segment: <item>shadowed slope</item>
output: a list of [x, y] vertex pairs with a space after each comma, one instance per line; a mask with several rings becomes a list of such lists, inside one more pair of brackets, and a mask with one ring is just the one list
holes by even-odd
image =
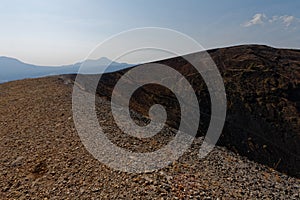
[[[255, 161], [266, 164], [280, 171], [299, 177], [300, 173], [300, 118], [299, 114], [300, 108], [300, 50], [277, 49], [266, 46], [256, 45], [244, 45], [240, 46], [211, 50], [208, 52], [218, 67], [223, 77], [227, 95], [228, 105], [226, 123], [222, 134], [219, 140], [219, 145], [225, 146]], [[175, 128], [179, 127], [180, 117], [179, 104], [172, 92], [166, 88], [156, 85], [146, 85], [136, 91], [131, 99], [131, 108], [136, 111], [148, 116], [149, 108], [155, 103], [160, 103], [166, 107], [168, 114], [167, 124]], [[198, 136], [205, 135], [210, 119], [210, 101], [206, 86], [201, 77], [193, 67], [187, 61], [179, 57], [156, 62], [167, 65], [175, 69], [184, 75], [192, 85], [198, 97], [201, 113], [201, 120], [199, 127]], [[104, 74], [101, 79], [97, 91], [100, 96], [110, 98], [113, 87], [119, 79], [128, 69], [112, 73]], [[93, 76], [89, 76], [86, 83], [80, 83], [83, 85], [88, 84], [88, 79], [93, 79]], [[192, 54], [196, 59], [201, 53]], [[183, 122], [188, 124], [194, 122]], [[68, 76], [73, 79], [76, 77]]]

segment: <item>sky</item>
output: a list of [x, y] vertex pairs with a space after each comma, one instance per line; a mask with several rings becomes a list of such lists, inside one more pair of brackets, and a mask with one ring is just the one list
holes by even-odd
[[[75, 63], [82, 60], [100, 43], [111, 36], [130, 29], [145, 27], [159, 27], [171, 29], [184, 33], [193, 38], [206, 49], [245, 44], [265, 44], [275, 47], [300, 49], [300, 1], [288, 0], [228, 0], [224, 1], [216, 0], [109, 0], [26, 0], [0, 0], [0, 56], [14, 57], [28, 63], [39, 65], [63, 65]], [[125, 62], [134, 62], [132, 59]], [[113, 49], [108, 49], [108, 54]]]

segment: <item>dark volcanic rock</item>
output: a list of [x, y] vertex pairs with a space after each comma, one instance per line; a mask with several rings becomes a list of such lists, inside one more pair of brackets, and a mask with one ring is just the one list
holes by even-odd
[[[208, 52], [218, 67], [224, 80], [227, 98], [227, 114], [225, 126], [222, 134], [218, 142], [219, 145], [225, 146], [232, 150], [244, 155], [253, 160], [267, 165], [280, 171], [300, 178], [300, 118], [299, 114], [300, 108], [300, 50], [277, 49], [265, 46], [253, 45], [246, 45], [234, 47], [211, 50]], [[177, 129], [180, 121], [180, 108], [177, 99], [170, 89], [160, 86], [151, 84], [138, 89], [131, 98], [130, 107], [134, 110], [148, 116], [149, 108], [154, 104], [158, 103], [164, 105], [168, 114], [167, 124]], [[193, 87], [197, 95], [201, 112], [201, 120], [199, 127], [198, 136], [205, 135], [210, 119], [211, 107], [210, 100], [206, 85], [201, 76], [185, 59], [179, 57], [156, 62], [172, 67], [183, 74]], [[110, 99], [113, 88], [122, 75], [128, 71], [128, 69], [112, 73], [104, 74], [101, 79], [96, 92], [100, 95]], [[97, 77], [93, 76], [86, 76], [86, 83], [80, 83], [83, 87], [88, 88], [89, 80]], [[192, 55], [196, 58], [202, 53], [197, 53]], [[73, 80], [76, 76], [70, 76]]]

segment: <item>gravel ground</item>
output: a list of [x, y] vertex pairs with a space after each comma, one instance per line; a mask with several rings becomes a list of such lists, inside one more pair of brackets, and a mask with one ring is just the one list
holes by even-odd
[[[94, 158], [84, 147], [76, 131], [72, 117], [72, 85], [65, 84], [57, 77], [26, 80], [0, 84], [0, 199], [234, 199], [300, 199], [300, 180], [280, 173], [267, 167], [248, 160], [222, 147], [216, 147], [205, 159], [199, 159], [198, 152], [203, 138], [196, 138], [191, 147], [182, 157], [165, 168], [153, 172], [138, 174], [122, 172], [111, 169]], [[109, 109], [110, 103], [103, 99], [97, 99], [98, 108], [97, 112], [99, 121], [108, 137], [119, 146], [137, 152], [147, 152], [156, 150], [167, 144], [174, 135], [174, 130], [165, 127], [161, 133], [150, 139], [139, 139], [128, 137], [119, 130], [113, 122]], [[136, 120], [141, 118], [135, 115]]]

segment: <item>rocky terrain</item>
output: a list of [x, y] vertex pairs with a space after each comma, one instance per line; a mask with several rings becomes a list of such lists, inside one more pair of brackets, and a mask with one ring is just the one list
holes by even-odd
[[[217, 147], [204, 159], [200, 160], [197, 154], [202, 138], [198, 137], [188, 151], [177, 161], [165, 168], [154, 172], [141, 174], [133, 174], [116, 171], [109, 168], [91, 156], [86, 150], [82, 144], [75, 128], [72, 116], [72, 84], [63, 77], [50, 77], [46, 78], [17, 81], [0, 85], [0, 199], [234, 199], [263, 199], [300, 199], [300, 180], [281, 173], [264, 165], [258, 164], [230, 151], [223, 147]], [[100, 122], [104, 125], [107, 136], [120, 146], [136, 151], [145, 151], [144, 145], [137, 145], [138, 140], [128, 140], [113, 123], [110, 111], [110, 103], [104, 98], [97, 97], [97, 111]], [[172, 137], [173, 129], [167, 127], [159, 136], [144, 143], [151, 142], [151, 146], [148, 145], [146, 150], [154, 150], [164, 144], [165, 138]]]
[[[224, 80], [225, 88], [228, 101], [226, 123], [220, 138], [218, 144], [260, 163], [265, 164], [277, 170], [299, 178], [300, 176], [300, 138], [300, 50], [276, 49], [271, 47], [258, 45], [245, 45], [240, 46], [211, 50], [208, 52], [216, 64]], [[140, 88], [135, 92], [131, 99], [130, 105], [133, 110], [147, 117], [149, 109], [152, 105], [157, 103], [165, 106], [168, 114], [167, 124], [175, 129], [178, 128], [180, 120], [180, 108], [177, 100], [175, 96], [170, 90], [158, 85], [151, 84]], [[211, 109], [210, 100], [206, 85], [202, 79], [201, 75], [182, 57], [178, 57], [156, 62], [174, 68], [186, 77], [192, 85], [198, 98], [201, 114], [201, 121], [199, 125], [198, 136], [202, 136], [206, 133], [210, 119]], [[104, 74], [101, 78], [97, 91], [100, 96], [110, 99], [113, 88], [122, 75], [129, 70], [123, 70], [119, 72]], [[83, 87], [88, 88], [89, 81], [96, 77], [90, 76], [81, 83]], [[197, 53], [189, 55], [193, 59], [201, 59], [201, 53]], [[189, 121], [184, 123], [188, 126], [193, 122]], [[74, 81], [75, 76], [67, 76]]]
[[[294, 50], [276, 49], [266, 46], [248, 45], [212, 50], [208, 52], [218, 67], [224, 80], [228, 103], [227, 115], [224, 129], [217, 146], [206, 158], [199, 159], [198, 152], [210, 120], [211, 105], [207, 88], [201, 77], [187, 61], [178, 57], [157, 62], [172, 67], [184, 75], [190, 82], [198, 97], [201, 114], [201, 119], [197, 137], [190, 148], [179, 160], [160, 170], [139, 174], [121, 172], [112, 169], [97, 160], [85, 149], [75, 128], [72, 113], [72, 92], [75, 75], [56, 76], [45, 78], [24, 80], [0, 84], [0, 199], [205, 199], [252, 199], [257, 198], [300, 199], [300, 182], [299, 178], [300, 160], [300, 118], [299, 114], [300, 92], [299, 84], [300, 76], [300, 51]], [[110, 108], [110, 100], [112, 89], [119, 79], [127, 70], [104, 74], [97, 88], [96, 105], [98, 120], [108, 138], [120, 147], [136, 152], [150, 152], [161, 148], [173, 138], [179, 125], [180, 115], [179, 104], [171, 90], [158, 85], [147, 85], [137, 90], [132, 97], [130, 102], [131, 114], [137, 124], [148, 124], [148, 110], [155, 102], [164, 105], [168, 113], [167, 124], [159, 134], [152, 138], [138, 139], [122, 133], [115, 123]], [[88, 83], [96, 77], [85, 74], [86, 82], [80, 82], [79, 86], [88, 94]], [[197, 60], [201, 53], [189, 55]], [[193, 122], [182, 122], [188, 124]]]

